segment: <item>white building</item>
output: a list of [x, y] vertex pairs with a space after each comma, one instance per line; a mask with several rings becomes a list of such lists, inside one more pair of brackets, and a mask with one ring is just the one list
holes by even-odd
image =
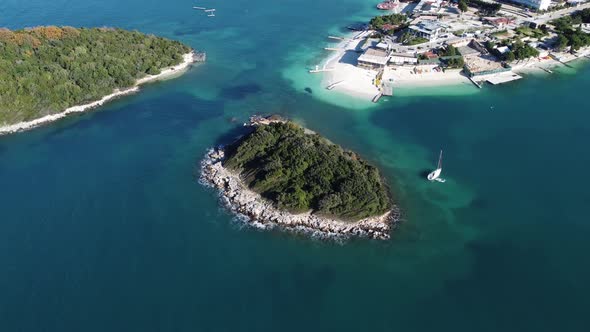
[[385, 50], [374, 48], [369, 48], [357, 59], [357, 63], [359, 67], [370, 69], [377, 69], [385, 67], [389, 60], [390, 52]]
[[434, 41], [438, 38], [440, 34], [445, 32], [447, 26], [437, 21], [431, 20], [422, 21], [415, 25], [411, 25], [408, 30], [414, 35], [418, 37], [426, 38], [430, 41]]
[[413, 13], [420, 14], [436, 13], [440, 10], [443, 0], [421, 0], [416, 6], [413, 11]]
[[418, 63], [418, 59], [413, 54], [401, 53], [392, 53], [389, 60], [389, 64], [396, 65], [412, 64], [414, 65]]
[[550, 3], [551, 5], [551, 0], [511, 0], [511, 1], [533, 8], [541, 10], [545, 10], [549, 8]]

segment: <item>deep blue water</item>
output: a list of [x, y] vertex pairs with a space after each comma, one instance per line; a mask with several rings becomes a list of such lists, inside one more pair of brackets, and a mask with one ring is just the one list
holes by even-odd
[[[433, 91], [395, 98], [366, 109], [340, 95], [318, 99], [317, 79], [302, 73], [324, 57], [325, 36], [348, 22], [372, 16], [374, 2], [365, 0], [321, 1], [237, 1], [140, 0], [25, 1], [0, 1], [0, 25], [14, 28], [50, 24], [80, 26], [117, 26], [178, 39], [208, 53], [208, 62], [175, 80], [149, 85], [139, 94], [120, 99], [100, 109], [24, 133], [0, 137], [0, 331], [329, 331], [590, 331], [590, 277], [588, 208], [590, 116], [586, 92], [590, 86], [590, 66], [586, 65], [462, 95]], [[387, 242], [355, 241], [342, 245], [241, 228], [218, 204], [214, 192], [196, 183], [198, 163], [208, 147], [232, 138], [239, 124], [256, 112], [285, 114], [377, 164], [389, 181], [406, 220]], [[445, 151], [445, 185], [424, 182], [422, 173], [432, 167], [441, 146]], [[189, 8], [202, 4], [217, 8], [217, 16], [210, 19]]]

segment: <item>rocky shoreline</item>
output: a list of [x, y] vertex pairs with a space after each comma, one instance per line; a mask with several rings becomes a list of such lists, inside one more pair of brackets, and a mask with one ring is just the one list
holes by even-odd
[[224, 154], [223, 148], [209, 150], [201, 164], [200, 183], [218, 189], [220, 198], [225, 207], [242, 217], [247, 225], [260, 229], [278, 229], [294, 233], [307, 234], [320, 239], [347, 239], [355, 237], [384, 240], [389, 239], [392, 228], [396, 225], [400, 218], [400, 211], [396, 208], [380, 216], [372, 217], [353, 222], [347, 222], [319, 216], [310, 213], [294, 214], [277, 209], [273, 204], [245, 186], [238, 175], [223, 166]]

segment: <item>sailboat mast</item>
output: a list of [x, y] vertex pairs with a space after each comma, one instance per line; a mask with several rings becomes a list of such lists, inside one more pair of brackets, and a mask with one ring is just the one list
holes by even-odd
[[439, 159], [437, 167], [438, 169], [442, 169], [442, 157], [443, 151], [441, 150], [440, 152]]

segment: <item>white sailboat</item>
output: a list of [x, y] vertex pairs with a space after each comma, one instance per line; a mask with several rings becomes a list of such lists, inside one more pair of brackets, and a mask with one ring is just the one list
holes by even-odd
[[442, 151], [441, 149], [438, 162], [437, 167], [435, 170], [428, 174], [427, 179], [430, 181], [437, 181], [443, 183], [445, 182], [445, 179], [441, 178], [440, 177], [442, 170]]

